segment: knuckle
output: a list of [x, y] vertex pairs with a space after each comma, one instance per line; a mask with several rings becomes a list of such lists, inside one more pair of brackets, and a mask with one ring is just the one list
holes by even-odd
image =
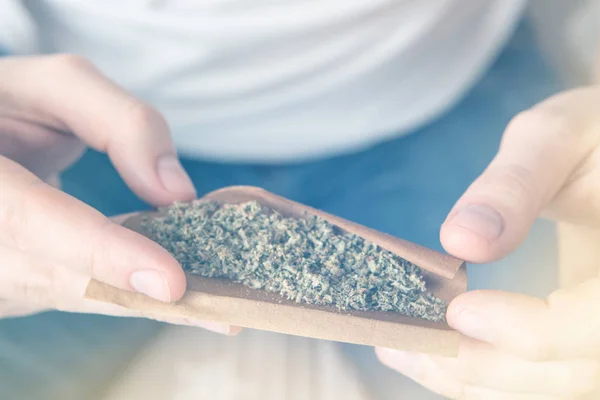
[[135, 99], [132, 99], [126, 109], [126, 118], [125, 123], [131, 132], [138, 133], [146, 133], [150, 131], [155, 131], [157, 126], [166, 126], [166, 122], [161, 113], [149, 105]]
[[46, 274], [46, 281], [48, 285], [46, 289], [46, 299], [47, 303], [43, 305], [49, 307], [59, 310], [64, 310], [68, 309], [68, 297], [65, 292], [65, 288], [69, 285], [69, 275], [66, 267], [59, 265], [51, 265]]
[[48, 272], [52, 269], [50, 265], [40, 265], [40, 268], [33, 274], [29, 274], [26, 280], [16, 282], [13, 286], [13, 295], [16, 299], [27, 302], [32, 304], [41, 305], [54, 308], [54, 300], [52, 294], [53, 280], [52, 274]]
[[84, 241], [88, 245], [81, 250], [85, 253], [82, 256], [82, 262], [89, 277], [95, 278], [99, 278], [116, 274], [120, 271], [115, 270], [114, 263], [104, 261], [108, 258], [106, 254], [107, 249], [103, 244], [107, 241], [104, 239], [111, 236], [111, 231], [114, 225], [109, 219], [104, 219], [99, 225], [98, 227], [91, 232], [91, 236]]
[[31, 227], [29, 225], [31, 221], [30, 213], [33, 199], [40, 198], [36, 192], [44, 183], [34, 175], [23, 168], [19, 168], [11, 171], [12, 178], [10, 182], [0, 178], [0, 185], [2, 185], [2, 191], [0, 197], [0, 232], [0, 242], [14, 247], [20, 249], [27, 247], [27, 238], [29, 235]]
[[0, 223], [2, 227], [0, 231], [0, 239], [4, 244], [16, 247], [17, 248], [23, 248], [24, 244], [24, 237], [26, 233], [26, 229], [25, 214], [22, 209], [22, 203], [16, 202], [11, 202], [7, 204], [3, 204], [0, 208]]
[[548, 308], [548, 312], [552, 312], [552, 315], [559, 315], [564, 312], [568, 312], [573, 305], [577, 298], [577, 293], [571, 288], [559, 288], [546, 296], [546, 303]]
[[520, 202], [524, 200], [521, 196], [523, 196], [528, 199], [533, 197], [529, 195], [535, 195], [538, 190], [537, 187], [537, 180], [531, 171], [525, 167], [518, 165], [510, 165], [505, 168], [503, 175], [506, 182], [508, 191], [512, 198]]
[[522, 137], [534, 138], [537, 143], [543, 140], [543, 146], [546, 150], [549, 157], [559, 153], [561, 159], [568, 159], [572, 157], [579, 158], [589, 153], [598, 143], [599, 135], [596, 127], [598, 122], [593, 119], [583, 117], [577, 110], [566, 106], [561, 103], [550, 102], [541, 104], [531, 109], [522, 112], [513, 118], [506, 129], [502, 138], [501, 149], [508, 141], [518, 146]]
[[538, 106], [522, 112], [518, 114], [510, 121], [504, 134], [505, 140], [509, 140], [516, 136], [523, 135], [532, 132], [538, 132], [542, 133], [550, 139], [553, 137], [562, 142], [565, 140], [570, 140], [573, 135], [581, 131], [576, 129], [577, 120], [568, 112], [564, 108], [556, 106]]
[[532, 171], [525, 167], [517, 164], [507, 164], [491, 168], [483, 175], [482, 184], [482, 193], [487, 193], [489, 194], [497, 192], [498, 188], [502, 188], [502, 198], [508, 208], [513, 209], [519, 209], [525, 206], [528, 207], [539, 206], [539, 204], [532, 204], [532, 201], [539, 201], [541, 197], [540, 192], [539, 183]]
[[29, 274], [26, 280], [19, 282], [13, 285], [12, 294], [15, 298], [40, 307], [62, 310], [67, 309], [67, 297], [64, 292], [67, 286], [68, 274], [66, 268], [60, 265], [49, 263], [41, 263], [37, 262], [35, 268], [35, 273]]

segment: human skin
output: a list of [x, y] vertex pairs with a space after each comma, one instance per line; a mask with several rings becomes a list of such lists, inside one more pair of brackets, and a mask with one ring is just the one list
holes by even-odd
[[[106, 153], [126, 183], [139, 197], [156, 206], [193, 199], [197, 196], [191, 181], [179, 163], [167, 124], [159, 112], [135, 98], [102, 75], [94, 66], [82, 58], [70, 54], [34, 57], [3, 57], [0, 61], [0, 232], [0, 316], [26, 315], [48, 309], [78, 312], [145, 317], [138, 313], [115, 306], [84, 300], [83, 295], [88, 282], [92, 278], [123, 289], [139, 292], [165, 302], [177, 301], [185, 292], [186, 280], [182, 268], [168, 252], [148, 239], [118, 225], [97, 211], [56, 188], [58, 174], [78, 159], [87, 146]], [[198, 325], [222, 333], [230, 333], [230, 327], [219, 323], [170, 320], [174, 323]]]
[[[185, 289], [185, 276], [176, 261], [158, 245], [115, 224], [95, 210], [46, 183], [78, 158], [85, 145], [107, 153], [126, 183], [144, 200], [156, 206], [196, 197], [195, 191], [177, 159], [164, 117], [102, 76], [89, 62], [72, 55], [0, 58], [0, 225], [0, 299], [0, 315], [24, 315], [45, 309], [121, 315], [145, 316], [113, 306], [84, 301], [81, 296], [90, 278], [167, 301], [179, 300]], [[600, 279], [596, 265], [589, 260], [562, 266], [570, 286], [552, 293], [545, 301], [517, 294], [494, 291], [472, 291], [455, 298], [448, 310], [448, 323], [464, 335], [458, 359], [451, 359], [380, 349], [376, 350], [382, 362], [438, 393], [457, 399], [568, 399], [593, 391], [598, 380], [597, 358], [600, 354]], [[541, 215], [558, 221], [565, 231], [586, 235], [600, 227], [600, 167], [600, 125], [595, 108], [600, 99], [600, 91], [595, 86], [561, 93], [518, 115], [507, 127], [499, 152], [484, 173], [469, 188], [449, 214], [441, 230], [441, 240], [448, 253], [477, 264], [504, 258], [522, 243], [534, 221]], [[204, 322], [200, 326], [230, 334], [231, 327]]]
[[600, 380], [598, 359], [600, 355], [600, 279], [597, 262], [600, 221], [600, 115], [597, 111], [600, 95], [598, 87], [587, 87], [559, 93], [515, 117], [505, 130], [499, 151], [489, 166], [458, 201], [441, 228], [441, 242], [449, 253], [474, 263], [492, 262], [507, 256], [522, 243], [535, 220], [541, 216], [558, 222], [561, 254], [560, 261], [562, 288], [552, 293], [544, 300], [514, 293], [481, 290], [467, 292], [457, 297], [449, 306], [447, 314], [449, 325], [464, 334], [458, 357], [454, 359], [381, 349], [376, 351], [382, 362], [436, 392], [452, 399], [576, 399], [594, 395]]

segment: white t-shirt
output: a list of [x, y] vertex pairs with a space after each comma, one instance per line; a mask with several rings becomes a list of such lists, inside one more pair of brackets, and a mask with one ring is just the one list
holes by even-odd
[[[486, 69], [505, 43], [522, 13], [526, 0], [105, 0], [37, 0], [26, 3], [30, 17], [39, 32], [33, 42], [39, 52], [70, 52], [85, 56], [111, 78], [164, 113], [170, 123], [177, 145], [183, 154], [221, 160], [271, 162], [298, 160], [358, 150], [385, 139], [408, 132], [438, 116], [456, 102]], [[13, 51], [26, 51], [23, 42], [6, 40]], [[0, 27], [5, 15], [0, 8]]]

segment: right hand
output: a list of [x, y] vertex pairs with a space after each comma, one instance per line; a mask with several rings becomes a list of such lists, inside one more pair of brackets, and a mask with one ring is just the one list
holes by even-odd
[[[167, 124], [157, 111], [139, 101], [100, 74], [90, 63], [71, 55], [0, 58], [0, 317], [29, 314], [49, 309], [77, 312], [144, 317], [139, 313], [116, 306], [84, 300], [83, 294], [91, 278], [125, 290], [136, 291], [165, 302], [181, 299], [186, 287], [186, 280], [182, 268], [170, 254], [156, 243], [113, 222], [99, 212], [44, 182], [56, 176], [78, 158], [86, 145], [107, 154], [122, 177], [137, 195], [155, 206], [193, 199], [196, 195], [191, 181], [179, 163]], [[167, 322], [197, 325], [222, 333], [230, 333], [230, 327], [219, 323], [186, 321]]]

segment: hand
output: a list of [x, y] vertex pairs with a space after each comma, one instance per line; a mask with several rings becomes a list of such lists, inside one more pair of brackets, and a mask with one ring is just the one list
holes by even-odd
[[[177, 200], [190, 200], [196, 196], [192, 183], [179, 163], [166, 123], [158, 112], [137, 100], [104, 77], [89, 63], [75, 56], [61, 55], [44, 57], [0, 58], [0, 300], [0, 316], [23, 315], [46, 309], [117, 315], [144, 316], [115, 306], [84, 301], [83, 294], [89, 280], [93, 278], [120, 288], [139, 292], [165, 302], [176, 301], [183, 295], [186, 285], [185, 275], [176, 260], [161, 247], [149, 240], [112, 222], [99, 212], [43, 182], [50, 179], [77, 159], [86, 145], [107, 153], [126, 183], [142, 198], [155, 205], [165, 205]], [[204, 327], [229, 334], [229, 326], [213, 323], [199, 323]], [[178, 323], [197, 324], [191, 321], [168, 321]]]
[[[465, 335], [456, 359], [378, 349], [378, 355], [384, 363], [434, 391], [452, 399], [575, 399], [593, 395], [600, 381], [600, 280], [597, 259], [589, 260], [587, 271], [577, 271], [577, 275], [587, 277], [584, 281], [556, 291], [544, 301], [523, 295], [496, 291], [472, 291], [459, 296], [450, 304], [447, 315], [449, 325]], [[600, 99], [600, 88], [585, 88], [564, 93], [551, 98], [516, 117], [506, 129], [499, 152], [486, 170], [469, 188], [450, 213], [441, 230], [441, 241], [449, 253], [475, 263], [495, 261], [508, 254], [522, 243], [535, 219], [542, 215], [573, 227], [579, 225], [582, 231], [600, 227], [600, 117], [597, 109]]]

